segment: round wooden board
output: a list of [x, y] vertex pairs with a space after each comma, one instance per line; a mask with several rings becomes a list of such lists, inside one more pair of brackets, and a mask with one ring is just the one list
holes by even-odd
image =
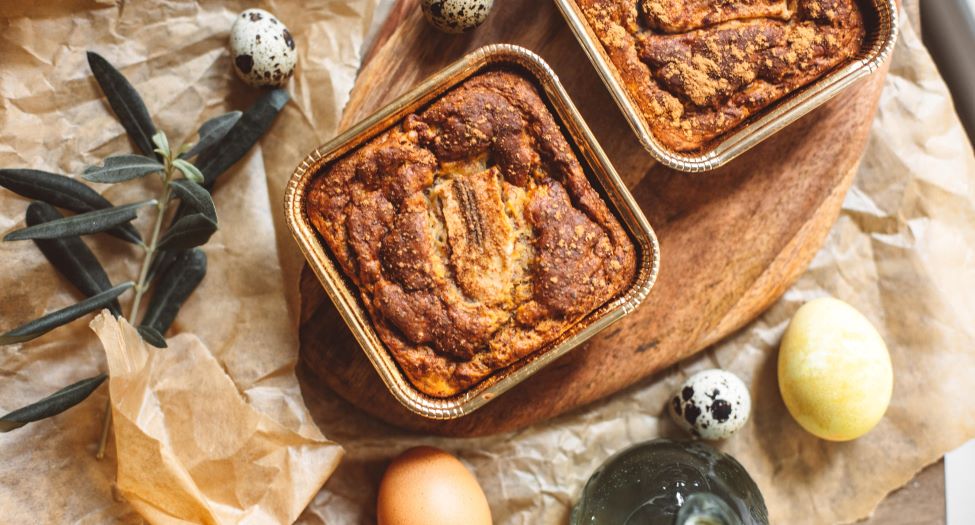
[[497, 2], [486, 24], [471, 34], [450, 37], [433, 30], [422, 19], [416, 0], [399, 1], [361, 72], [343, 120], [344, 127], [357, 122], [437, 70], [483, 44], [502, 42], [520, 44], [538, 53], [553, 67], [658, 233], [662, 256], [659, 278], [647, 301], [635, 312], [471, 415], [451, 421], [431, 421], [407, 411], [389, 393], [307, 266], [301, 278], [301, 354], [308, 367], [330, 388], [359, 408], [397, 426], [435, 434], [470, 437], [513, 430], [603, 398], [711, 345], [746, 324], [774, 302], [806, 268], [836, 219], [866, 143], [886, 70], [868, 78], [719, 170], [694, 175], [676, 172], [655, 163], [638, 142], [552, 1], [519, 0]]

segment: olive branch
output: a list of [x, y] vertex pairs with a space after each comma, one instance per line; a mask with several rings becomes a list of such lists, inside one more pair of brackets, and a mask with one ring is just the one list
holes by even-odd
[[[97, 53], [87, 52], [88, 64], [110, 107], [140, 153], [109, 156], [102, 165], [85, 168], [82, 179], [93, 182], [117, 184], [157, 173], [162, 183], [157, 196], [130, 204], [114, 205], [89, 186], [68, 176], [31, 169], [0, 169], [0, 186], [32, 200], [25, 213], [25, 227], [6, 234], [4, 241], [32, 240], [52, 266], [84, 296], [83, 300], [0, 334], [0, 345], [22, 344], [93, 312], [107, 308], [117, 317], [122, 315], [118, 298], [131, 289], [135, 293], [127, 319], [137, 320], [145, 297], [149, 297], [136, 328], [143, 339], [153, 347], [166, 348], [165, 336], [179, 310], [206, 274], [207, 255], [200, 249], [218, 229], [217, 211], [210, 193], [218, 177], [244, 156], [266, 131], [290, 97], [283, 88], [266, 92], [245, 112], [234, 111], [209, 119], [199, 129], [196, 143], [171, 147], [167, 134], [157, 130], [140, 95], [118, 70]], [[0, 417], [0, 432], [8, 432], [35, 421], [54, 416], [83, 401], [108, 377], [105, 373], [76, 382], [36, 402]], [[102, 265], [81, 237], [104, 233], [143, 248], [141, 266], [135, 280], [113, 285]], [[131, 223], [141, 211], [154, 208], [155, 216], [147, 242]], [[107, 403], [98, 456], [103, 457], [111, 417]], [[65, 217], [58, 208], [74, 213]]]

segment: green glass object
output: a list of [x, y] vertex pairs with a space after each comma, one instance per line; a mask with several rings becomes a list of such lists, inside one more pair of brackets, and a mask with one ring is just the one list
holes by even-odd
[[734, 458], [700, 442], [677, 442], [664, 439], [659, 439], [629, 447], [610, 458], [591, 476], [585, 487], [582, 498], [572, 511], [571, 525], [768, 525], [767, 509], [760, 491], [745, 469]]

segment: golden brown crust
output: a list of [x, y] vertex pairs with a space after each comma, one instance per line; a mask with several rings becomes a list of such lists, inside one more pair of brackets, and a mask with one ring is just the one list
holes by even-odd
[[308, 195], [307, 214], [356, 286], [380, 336], [410, 381], [421, 391], [440, 398], [458, 394], [495, 372], [538, 350], [625, 289], [635, 276], [635, 251], [630, 239], [586, 178], [571, 148], [532, 84], [518, 73], [492, 70], [469, 79], [420, 112], [337, 161], [314, 180]]
[[855, 0], [576, 0], [613, 63], [630, 95], [644, 114], [656, 139], [670, 149], [684, 152], [705, 149], [714, 139], [738, 126], [746, 119], [791, 92], [813, 81], [851, 57], [860, 49], [864, 35], [863, 19]]

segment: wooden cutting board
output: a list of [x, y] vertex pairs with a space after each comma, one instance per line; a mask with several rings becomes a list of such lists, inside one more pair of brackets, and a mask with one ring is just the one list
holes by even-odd
[[552, 1], [506, 0], [497, 2], [486, 24], [470, 34], [455, 36], [439, 33], [424, 22], [416, 0], [399, 0], [365, 62], [344, 115], [343, 127], [350, 126], [468, 51], [489, 43], [515, 43], [536, 51], [553, 67], [659, 235], [662, 257], [660, 275], [648, 299], [638, 310], [471, 415], [451, 421], [432, 421], [410, 413], [390, 395], [308, 267], [302, 274], [301, 354], [306, 365], [330, 388], [359, 408], [395, 425], [433, 434], [461, 436], [483, 435], [516, 429], [557, 415], [615, 393], [711, 345], [749, 322], [776, 300], [805, 269], [831, 229], [864, 149], [886, 69], [868, 78], [721, 169], [694, 175], [676, 172], [658, 164], [642, 149]]

